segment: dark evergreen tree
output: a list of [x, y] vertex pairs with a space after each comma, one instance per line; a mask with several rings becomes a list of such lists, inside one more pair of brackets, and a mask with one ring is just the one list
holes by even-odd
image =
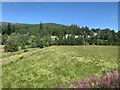
[[12, 32], [10, 23], [8, 23], [7, 32], [8, 35], [12, 34], [10, 33]]

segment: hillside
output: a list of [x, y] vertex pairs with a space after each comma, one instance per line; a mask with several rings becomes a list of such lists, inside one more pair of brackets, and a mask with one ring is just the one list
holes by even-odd
[[4, 48], [6, 52], [11, 52], [18, 51], [20, 47], [21, 49], [30, 48], [42, 48], [54, 45], [114, 45], [116, 46], [120, 44], [120, 39], [117, 37], [120, 37], [120, 32], [116, 32], [113, 30], [108, 29], [110, 28], [100, 29], [101, 28], [95, 29], [88, 29], [90, 28], [86, 26], [84, 27], [79, 26], [76, 24], [71, 24], [70, 26], [53, 23], [46, 23], [34, 24], [10, 23], [3, 22], [1, 33], [2, 32], [1, 38], [2, 36], [2, 45], [5, 45], [5, 48]]
[[[13, 23], [5, 22], [1, 22], [2, 24], [2, 34], [6, 33], [8, 25], [9, 23], [11, 25], [11, 29], [15, 31], [12, 32], [23, 34], [29, 33], [33, 35], [37, 35], [35, 34], [38, 33], [39, 27], [40, 24], [34, 24], [20, 23]], [[60, 28], [64, 28], [69, 26], [54, 23], [42, 23], [43, 27], [44, 30], [45, 28], [47, 31], [48, 32], [52, 32], [54, 30], [58, 31]], [[45, 30], [41, 31], [43, 32]]]
[[2, 83], [3, 81], [2, 86], [4, 88], [28, 88], [26, 87], [33, 88], [47, 88], [54, 87], [57, 85], [55, 84], [60, 84], [65, 82], [68, 83], [75, 80], [80, 80], [84, 77], [86, 78], [90, 75], [92, 76], [96, 74], [104, 73], [106, 71], [113, 70], [113, 69], [117, 70], [118, 69], [117, 65], [118, 53], [118, 47], [116, 46], [50, 46], [52, 47], [48, 47], [41, 49], [38, 48], [40, 51], [25, 58], [17, 60], [17, 61], [9, 63], [9, 64], [3, 66], [2, 70], [3, 72]]
[[[7, 27], [8, 23], [11, 23], [9, 24], [14, 25], [18, 27], [22, 27], [20, 26], [26, 27], [27, 25], [28, 28], [35, 27], [39, 27], [39, 24], [35, 24], [21, 23], [16, 23], [12, 22], [14, 23], [10, 22], [0, 22], [0, 23], [2, 26], [3, 27]], [[56, 28], [61, 27], [65, 27], [66, 25], [59, 24], [55, 23], [42, 23], [45, 27], [49, 27]]]

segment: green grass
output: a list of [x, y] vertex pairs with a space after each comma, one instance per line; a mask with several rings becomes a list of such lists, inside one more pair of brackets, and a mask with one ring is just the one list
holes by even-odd
[[6, 88], [10, 87], [15, 88], [24, 88], [28, 87], [33, 88], [46, 88], [55, 87], [56, 84], [60, 84], [65, 82], [68, 83], [77, 79], [77, 80], [81, 80], [83, 77], [84, 76], [86, 78], [90, 75], [98, 74], [108, 70], [115, 69], [119, 68], [117, 67], [117, 63], [118, 53], [118, 47], [116, 46], [53, 46], [45, 48], [44, 48], [35, 54], [32, 55], [26, 58], [18, 60], [15, 62], [10, 63], [4, 66], [3, 67], [2, 72], [3, 70], [3, 75], [2, 79], [3, 83], [2, 82], [2, 87], [6, 87]]
[[[23, 51], [25, 50], [22, 50], [14, 52], [6, 52], [2, 53], [2, 58], [0, 58], [0, 63], [1, 61], [3, 66], [4, 65], [11, 63], [10, 62], [12, 63], [20, 59], [22, 59], [30, 56], [33, 54], [34, 54], [41, 50], [40, 48], [31, 48], [26, 50], [29, 50], [26, 52]], [[6, 57], [5, 58], [5, 56], [6, 56]], [[21, 57], [22, 55], [22, 58]]]

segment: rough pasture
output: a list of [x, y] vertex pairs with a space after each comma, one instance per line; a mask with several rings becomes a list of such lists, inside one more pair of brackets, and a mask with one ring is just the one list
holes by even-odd
[[33, 54], [28, 57], [24, 58], [8, 64], [7, 65], [3, 65], [2, 69], [3, 73], [2, 72], [3, 76], [2, 78], [3, 80], [2, 87], [9, 88], [7, 87], [18, 88], [24, 88], [28, 87], [33, 88], [40, 88], [47, 87], [45, 88], [55, 87], [56, 84], [67, 83], [71, 82], [75, 80], [81, 80], [83, 77], [86, 78], [89, 76], [93, 76], [96, 74], [104, 73], [106, 71], [113, 70], [113, 69], [117, 70], [118, 68], [118, 47], [116, 46], [52, 46], [50, 47], [44, 48], [37, 52], [38, 53]]

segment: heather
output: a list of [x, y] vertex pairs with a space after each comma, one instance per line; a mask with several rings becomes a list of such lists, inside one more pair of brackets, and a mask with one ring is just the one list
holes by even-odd
[[70, 84], [64, 84], [66, 83], [62, 84], [56, 85], [57, 88], [67, 88], [65, 87], [70, 88], [120, 88], [120, 85], [118, 84], [120, 84], [119, 80], [120, 76], [120, 72], [119, 74], [118, 71], [113, 70], [111, 71], [107, 72], [101, 75], [99, 75], [97, 74], [92, 77], [93, 76], [89, 76], [89, 77], [85, 79], [84, 77], [82, 80], [76, 80], [73, 82], [68, 83]]

